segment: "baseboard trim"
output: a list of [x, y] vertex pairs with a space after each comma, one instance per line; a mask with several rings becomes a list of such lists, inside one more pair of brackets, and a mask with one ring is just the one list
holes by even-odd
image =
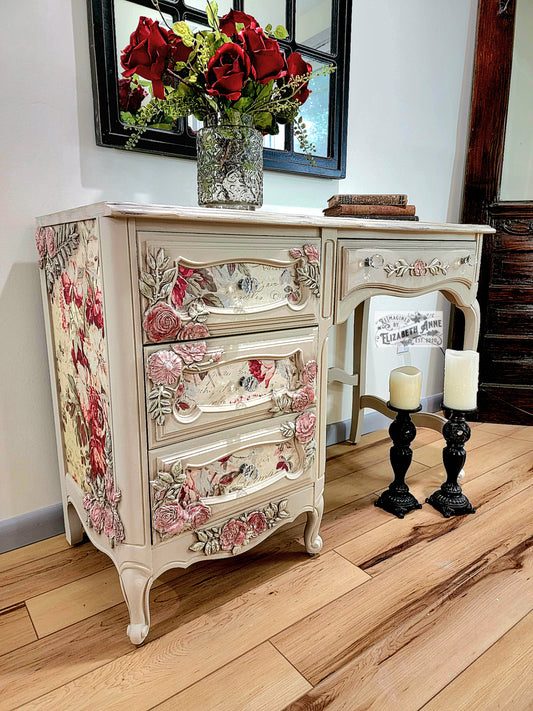
[[0, 522], [0, 554], [64, 533], [65, 529], [64, 525], [62, 504], [58, 503], [47, 507], [5, 520]]
[[[58, 503], [35, 511], [5, 520], [0, 522], [0, 554], [18, 548], [64, 533], [65, 529], [63, 517], [62, 504]], [[350, 432], [351, 420], [345, 420], [327, 425], [326, 432], [326, 445], [329, 446], [347, 440]], [[365, 414], [363, 421], [363, 434], [386, 428], [390, 425], [390, 420], [380, 413], [372, 411]], [[421, 401], [425, 412], [435, 412], [441, 409], [442, 399], [442, 393], [426, 397]]]
[[[336, 444], [347, 440], [350, 434], [351, 420], [346, 420], [328, 424], [326, 428], [326, 446]], [[365, 413], [363, 420], [362, 434], [367, 434], [382, 429], [388, 428], [390, 423], [390, 419], [380, 413], [375, 411]], [[430, 413], [439, 411], [442, 407], [443, 393], [438, 393], [422, 399], [421, 402], [423, 410]]]

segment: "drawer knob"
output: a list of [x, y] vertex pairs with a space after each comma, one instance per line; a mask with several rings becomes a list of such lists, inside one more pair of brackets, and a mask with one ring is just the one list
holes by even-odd
[[472, 265], [473, 263], [472, 257], [469, 253], [469, 255], [461, 257], [459, 260], [459, 264], [462, 265]]
[[253, 277], [247, 276], [238, 281], [238, 286], [247, 296], [251, 296], [256, 293], [259, 287], [259, 283], [257, 279]]
[[363, 266], [367, 267], [378, 268], [384, 265], [384, 260], [383, 256], [379, 254], [377, 254], [367, 257], [363, 260]]

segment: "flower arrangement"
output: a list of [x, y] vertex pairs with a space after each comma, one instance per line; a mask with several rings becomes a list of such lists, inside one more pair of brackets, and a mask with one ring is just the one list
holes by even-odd
[[[310, 95], [309, 82], [314, 76], [332, 73], [335, 67], [327, 66], [316, 71], [296, 51], [286, 56], [278, 42], [289, 35], [283, 26], [261, 28], [253, 16], [234, 9], [219, 19], [217, 2], [208, 0], [206, 11], [209, 30], [194, 33], [186, 22], [180, 21], [167, 29], [150, 18], [142, 17], [121, 56], [124, 77], [119, 83], [119, 98], [122, 120], [132, 126], [133, 132], [126, 147], [134, 147], [143, 131], [149, 126], [171, 128], [177, 119], [192, 116], [201, 121], [218, 117], [224, 122], [234, 124], [246, 116], [248, 121], [264, 134], [278, 134], [280, 125], [292, 123], [302, 151], [312, 161], [311, 155], [315, 148], [309, 140], [300, 109]], [[153, 0], [155, 7], [159, 10], [158, 0]]]

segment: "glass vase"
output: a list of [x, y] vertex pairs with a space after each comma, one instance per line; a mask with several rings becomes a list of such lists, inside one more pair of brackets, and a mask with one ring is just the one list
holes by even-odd
[[196, 139], [197, 151], [197, 168], [198, 200], [199, 206], [251, 210], [263, 205], [263, 137], [261, 132], [253, 127], [251, 115], [237, 114], [231, 122], [225, 117], [207, 117], [203, 127], [197, 133]]

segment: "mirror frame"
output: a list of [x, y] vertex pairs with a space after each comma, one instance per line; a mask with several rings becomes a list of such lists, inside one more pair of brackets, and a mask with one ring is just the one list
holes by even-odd
[[[316, 165], [312, 166], [302, 154], [292, 150], [292, 127], [286, 127], [285, 150], [264, 149], [264, 169], [338, 179], [346, 176], [346, 149], [352, 0], [332, 0], [332, 38], [331, 55], [295, 42], [296, 0], [285, 0], [289, 38], [279, 43], [288, 52], [301, 51], [309, 58], [327, 62], [335, 61], [338, 69], [330, 76], [328, 157], [315, 156]], [[120, 77], [116, 59], [114, 0], [88, 0], [89, 40], [91, 63], [96, 140], [97, 145], [124, 149], [131, 132], [121, 121], [118, 100], [118, 81]], [[192, 159], [196, 159], [195, 137], [188, 131], [178, 134], [158, 129], [148, 128], [138, 141], [135, 151]], [[160, 0], [161, 10], [168, 12], [183, 13], [186, 9], [187, 19], [206, 24], [205, 13], [186, 7], [183, 0]], [[151, 0], [135, 0], [136, 4], [152, 8]], [[242, 11], [243, 0], [234, 0], [233, 7]]]

